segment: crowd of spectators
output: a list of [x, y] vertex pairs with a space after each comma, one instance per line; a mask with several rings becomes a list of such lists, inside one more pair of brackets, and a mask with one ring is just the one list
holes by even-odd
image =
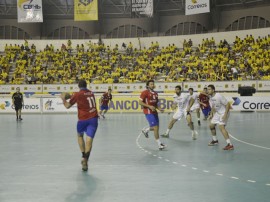
[[[71, 40], [57, 49], [52, 44], [48, 44], [43, 51], [37, 51], [35, 44], [29, 45], [26, 39], [22, 46], [15, 44], [6, 44], [5, 49], [0, 55], [0, 84], [34, 84], [38, 83], [53, 84], [72, 84], [77, 82], [81, 78], [85, 79], [92, 83], [98, 84], [103, 83], [125, 83], [144, 82], [150, 79], [154, 79], [160, 82], [204, 81], [258, 80], [270, 80], [270, 36], [255, 38], [251, 35], [247, 35], [243, 40], [236, 36], [235, 41], [231, 45], [225, 40], [217, 42], [212, 38], [207, 38], [202, 40], [201, 44], [194, 46], [192, 40], [184, 40], [183, 44], [169, 44], [165, 47], [160, 47], [159, 42], [152, 42], [150, 47], [146, 47], [134, 48], [132, 43], [116, 45], [114, 47], [106, 46], [101, 42], [97, 43], [87, 42], [89, 43], [73, 46]], [[12, 75], [10, 72], [13, 67]]]

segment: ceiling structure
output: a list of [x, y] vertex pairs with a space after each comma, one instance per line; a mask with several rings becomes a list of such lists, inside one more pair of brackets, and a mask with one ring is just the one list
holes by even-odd
[[[99, 0], [99, 18], [124, 18], [139, 17], [131, 14], [131, 0]], [[72, 19], [74, 16], [74, 0], [42, 0], [43, 4], [43, 14], [46, 19]], [[154, 0], [154, 15], [158, 16], [175, 15], [184, 15], [185, 9], [185, 0]], [[246, 8], [258, 6], [270, 5], [270, 0], [210, 0], [212, 8], [216, 8], [219, 10], [230, 10], [242, 8]], [[0, 0], [0, 18], [5, 19], [13, 18], [17, 18], [17, 0]]]

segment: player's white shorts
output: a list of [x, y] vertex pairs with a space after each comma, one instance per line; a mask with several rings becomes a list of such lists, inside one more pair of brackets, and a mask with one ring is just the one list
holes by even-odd
[[190, 110], [191, 112], [195, 111], [195, 110], [200, 108], [200, 105], [198, 104], [193, 104]]
[[227, 122], [230, 115], [230, 113], [228, 113], [227, 118], [227, 120], [223, 121], [222, 118], [224, 115], [225, 114], [221, 114], [215, 113], [212, 119], [211, 120], [211, 124], [226, 125], [227, 125]]
[[173, 116], [173, 119], [181, 121], [180, 120], [184, 117], [186, 118], [187, 114], [186, 110], [182, 111], [184, 110], [177, 110]]

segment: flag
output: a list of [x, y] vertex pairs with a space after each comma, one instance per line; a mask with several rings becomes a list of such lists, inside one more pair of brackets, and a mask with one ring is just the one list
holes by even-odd
[[18, 19], [18, 23], [38, 22], [43, 22], [42, 4], [42, 0], [17, 0]]
[[75, 21], [85, 21], [98, 20], [98, 0], [74, 0], [74, 15]]
[[188, 15], [203, 13], [211, 12], [210, 11], [210, 4], [209, 0], [186, 0], [186, 5], [185, 14]]

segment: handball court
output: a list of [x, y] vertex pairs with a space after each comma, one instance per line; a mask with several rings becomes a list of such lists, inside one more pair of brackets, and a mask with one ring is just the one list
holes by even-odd
[[[136, 202], [204, 202], [231, 201], [244, 202], [251, 201], [268, 202], [270, 197], [270, 114], [257, 112], [249, 113], [235, 112], [231, 114], [227, 128], [232, 135], [232, 142], [235, 147], [235, 151], [222, 151], [226, 143], [219, 130], [217, 134], [220, 144], [209, 148], [208, 143], [211, 139], [207, 121], [201, 120], [202, 124], [199, 128], [194, 114], [192, 114], [196, 129], [199, 133], [199, 137], [195, 141], [191, 139], [191, 133], [184, 120], [177, 122], [170, 134], [170, 139], [162, 139], [168, 148], [160, 152], [151, 132], [149, 140], [140, 135], [141, 128], [147, 125], [143, 114], [107, 114], [106, 119], [99, 121], [99, 127], [95, 137], [93, 149], [89, 161], [89, 172], [82, 172], [80, 163], [81, 155], [77, 142], [75, 126], [77, 119], [76, 114], [63, 114], [23, 115], [23, 122], [16, 122], [15, 115], [0, 115], [1, 130], [0, 137], [0, 202], [7, 202]], [[169, 121], [172, 115], [160, 114], [160, 133], [165, 132]]]

